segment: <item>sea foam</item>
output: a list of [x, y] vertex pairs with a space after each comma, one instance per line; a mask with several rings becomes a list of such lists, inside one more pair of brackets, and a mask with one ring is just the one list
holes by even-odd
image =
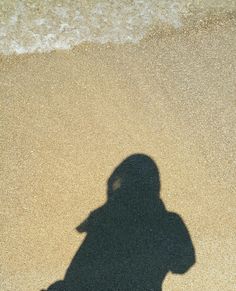
[[[57, 1], [37, 0], [33, 1], [19, 0], [4, 0], [0, 5], [0, 53], [7, 55], [40, 52], [48, 52], [57, 49], [69, 49], [82, 42], [86, 42], [105, 43], [109, 42], [116, 43], [136, 43], [140, 41], [153, 26], [163, 27], [168, 26], [177, 30], [186, 25], [185, 19], [193, 17], [195, 12], [200, 11], [200, 17], [212, 7], [219, 7], [218, 0], [205, 2], [198, 0], [187, 1], [179, 0], [167, 0], [163, 1], [149, 0], [135, 0], [111, 1], [107, 0], [93, 1], [81, 1], [81, 4], [71, 0]], [[234, 3], [228, 0], [227, 9], [234, 9]]]

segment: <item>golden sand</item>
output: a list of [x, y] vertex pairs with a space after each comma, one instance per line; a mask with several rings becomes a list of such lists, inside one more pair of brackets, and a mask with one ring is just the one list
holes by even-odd
[[106, 182], [115, 167], [128, 155], [139, 152], [148, 154], [156, 161], [160, 169], [162, 188], [161, 195], [168, 209], [181, 215], [189, 230], [196, 250], [197, 261], [190, 271], [182, 276], [169, 274], [164, 283], [164, 290], [219, 290], [232, 291], [235, 286], [236, 256], [235, 233], [236, 222], [235, 209], [235, 147], [236, 45], [235, 23], [227, 22], [199, 30], [163, 37], [160, 41], [151, 36], [138, 45], [100, 45], [84, 44], [71, 51], [60, 51], [44, 54], [5, 57], [1, 58], [0, 85], [1, 107], [0, 111], [1, 195], [1, 244], [0, 289], [15, 291], [38, 290], [61, 278], [84, 237], [75, 231], [75, 227], [93, 210], [103, 203], [106, 197]]

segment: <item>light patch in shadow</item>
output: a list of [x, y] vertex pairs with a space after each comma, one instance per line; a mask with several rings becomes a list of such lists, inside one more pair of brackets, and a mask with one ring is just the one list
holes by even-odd
[[112, 188], [113, 192], [117, 190], [121, 187], [122, 181], [123, 180], [119, 177], [117, 177], [114, 182], [113, 181]]

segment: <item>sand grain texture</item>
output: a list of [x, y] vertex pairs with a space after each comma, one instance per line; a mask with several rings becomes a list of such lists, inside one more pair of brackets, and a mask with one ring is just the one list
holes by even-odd
[[76, 233], [75, 228], [89, 213], [105, 201], [106, 181], [113, 170], [122, 160], [132, 153], [141, 152], [152, 156], [157, 163], [161, 173], [162, 190], [161, 195], [168, 209], [179, 213], [183, 218], [190, 232], [196, 250], [197, 264], [184, 276], [168, 275], [164, 283], [164, 290], [219, 290], [232, 291], [235, 285], [236, 257], [235, 237], [234, 233], [236, 224], [235, 209], [235, 150], [236, 42], [235, 23], [229, 22], [200, 30], [173, 35], [159, 40], [150, 37], [138, 45], [100, 45], [84, 44], [70, 51], [61, 51], [44, 54], [26, 55], [1, 58], [0, 87], [1, 105], [0, 122], [1, 172], [0, 187], [1, 210], [1, 278], [0, 289], [12, 291], [38, 290], [61, 278], [84, 236]]

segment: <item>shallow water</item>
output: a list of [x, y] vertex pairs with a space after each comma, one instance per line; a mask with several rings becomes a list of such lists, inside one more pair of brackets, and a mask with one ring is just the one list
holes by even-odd
[[158, 32], [168, 29], [179, 30], [185, 27], [196, 25], [207, 18], [224, 13], [231, 13], [235, 11], [236, 1], [232, 0], [224, 1], [214, 0], [206, 1], [194, 0], [190, 1], [186, 0], [163, 0], [159, 1], [151, 0], [124, 0], [120, 1], [98, 0], [89, 0], [78, 2], [70, 0], [58, 1], [59, 0], [47, 1], [5, 0], [0, 2], [0, 53], [5, 54], [17, 54], [39, 52], [46, 52], [58, 49], [68, 49], [82, 42], [113, 43], [138, 43], [152, 28], [158, 28]]

